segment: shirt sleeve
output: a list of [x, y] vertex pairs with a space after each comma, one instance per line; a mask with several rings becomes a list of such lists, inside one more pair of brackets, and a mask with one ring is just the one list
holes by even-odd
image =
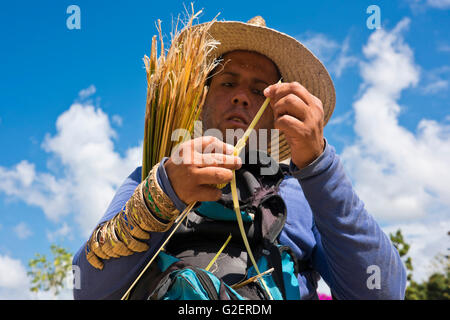
[[316, 231], [315, 238], [318, 243], [313, 258], [313, 264], [319, 267], [319, 271], [337, 299], [403, 299], [406, 285], [406, 274], [404, 266], [396, 249], [374, 219], [367, 211], [355, 192], [333, 147], [326, 143], [325, 149], [321, 156], [308, 166], [300, 170], [290, 161], [290, 171], [300, 184], [313, 213]]

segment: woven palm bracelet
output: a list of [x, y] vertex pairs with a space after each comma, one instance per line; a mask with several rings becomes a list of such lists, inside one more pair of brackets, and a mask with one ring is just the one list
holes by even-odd
[[[167, 217], [162, 219], [173, 220], [181, 213], [175, 206], [173, 202], [164, 192], [158, 183], [157, 176], [157, 171], [159, 166], [159, 162], [158, 164], [154, 166], [145, 180], [149, 184], [145, 186], [148, 187], [148, 192], [154, 202], [162, 213]], [[150, 197], [146, 197], [147, 200]]]
[[148, 178], [144, 180], [144, 182], [139, 186], [142, 188], [142, 192], [144, 200], [148, 208], [157, 216], [161, 219], [168, 221], [171, 220], [171, 216], [166, 213], [166, 210], [162, 211], [155, 202], [150, 192]]
[[120, 256], [128, 256], [133, 254], [133, 252], [127, 248], [127, 247], [118, 237], [115, 228], [115, 222], [112, 218], [108, 223], [107, 232], [107, 241], [109, 241], [112, 247], [112, 251], [116, 254]]
[[132, 215], [128, 213], [127, 214], [126, 205], [125, 208], [119, 213], [120, 217], [123, 221], [127, 229], [132, 236], [138, 239], [146, 240], [150, 238], [150, 237], [149, 233], [145, 231], [140, 227], [138, 222], [134, 219], [133, 215]]
[[97, 269], [102, 270], [104, 265], [103, 263], [95, 254], [91, 249], [89, 245], [89, 241], [88, 241], [85, 246], [85, 253], [87, 260], [93, 267]]
[[133, 218], [140, 222], [140, 225], [144, 230], [154, 232], [165, 232], [170, 228], [173, 223], [173, 221], [162, 222], [157, 218], [147, 206], [143, 198], [142, 189], [142, 184], [138, 186], [135, 192], [127, 204], [131, 209], [131, 213], [133, 216]]
[[128, 249], [134, 252], [142, 252], [147, 250], [148, 249], [148, 245], [135, 239], [130, 233], [128, 228], [125, 224], [120, 215], [118, 215], [114, 218], [115, 222], [115, 230], [119, 240], [120, 240], [126, 245]]
[[113, 250], [113, 245], [110, 239], [110, 229], [109, 227], [110, 221], [107, 221], [102, 227], [101, 233], [102, 232], [104, 236], [104, 241], [101, 245], [101, 248], [104, 253], [113, 258], [118, 258], [121, 256], [115, 252], [117, 250]]
[[148, 232], [152, 232], [151, 227], [145, 224], [143, 219], [141, 216], [140, 212], [138, 212], [137, 208], [134, 204], [133, 197], [127, 201], [126, 206], [126, 213], [127, 217], [131, 217], [133, 220], [143, 231]]
[[89, 241], [90, 241], [90, 247], [93, 252], [100, 258], [105, 260], [110, 258], [101, 248], [101, 241], [100, 234], [101, 226], [98, 226], [94, 231]]

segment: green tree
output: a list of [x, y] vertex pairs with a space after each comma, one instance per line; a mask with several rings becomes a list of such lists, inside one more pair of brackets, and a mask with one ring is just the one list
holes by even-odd
[[30, 269], [28, 275], [32, 277], [30, 291], [34, 292], [43, 291], [51, 291], [56, 297], [65, 286], [65, 281], [67, 276], [72, 269], [72, 254], [65, 249], [57, 245], [53, 244], [51, 246], [51, 252], [54, 259], [49, 259], [44, 255], [37, 253], [34, 259], [29, 260], [28, 265]]
[[450, 259], [448, 255], [440, 255], [435, 258], [438, 268], [442, 269], [442, 265], [444, 267], [442, 271], [435, 272], [431, 275], [426, 283], [427, 298], [431, 300], [450, 300]]
[[425, 281], [421, 283], [414, 281], [412, 273], [413, 271], [412, 261], [411, 257], [407, 256], [410, 248], [410, 245], [405, 242], [400, 229], [394, 234], [390, 234], [391, 241], [398, 251], [401, 258], [404, 263], [407, 270], [407, 286], [405, 294], [405, 300], [446, 300], [450, 299], [450, 264], [449, 256], [440, 256], [436, 257], [437, 266], [440, 270], [443, 265], [444, 267], [444, 271], [436, 271]]
[[392, 243], [399, 253], [399, 254], [403, 261], [407, 270], [407, 280], [409, 284], [412, 279], [412, 273], [413, 269], [412, 262], [412, 258], [407, 256], [410, 248], [410, 245], [404, 241], [404, 238], [400, 229], [398, 229], [395, 234], [390, 234], [390, 238]]

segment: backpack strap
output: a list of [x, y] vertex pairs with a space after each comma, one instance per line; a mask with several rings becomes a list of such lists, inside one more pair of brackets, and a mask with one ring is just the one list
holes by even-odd
[[281, 254], [279, 249], [276, 245], [271, 245], [269, 250], [269, 254], [267, 257], [271, 264], [274, 269], [273, 273], [272, 271], [272, 276], [277, 286], [280, 290], [282, 294], [283, 298], [283, 300], [286, 300], [286, 290], [283, 277], [282, 262]]

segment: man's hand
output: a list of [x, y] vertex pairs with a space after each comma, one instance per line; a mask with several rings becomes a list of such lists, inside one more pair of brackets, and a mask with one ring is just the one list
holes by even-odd
[[176, 194], [185, 204], [189, 204], [195, 201], [215, 201], [219, 200], [222, 194], [221, 190], [215, 187], [216, 184], [229, 183], [232, 179], [232, 170], [238, 170], [242, 164], [241, 158], [232, 155], [234, 150], [233, 146], [225, 143], [214, 137], [210, 136], [206, 136], [190, 140], [179, 145], [177, 149], [167, 161], [164, 165], [169, 179]]
[[300, 169], [305, 167], [321, 155], [324, 149], [323, 127], [325, 122], [323, 121], [324, 113], [322, 103], [319, 99], [307, 91], [303, 86], [296, 82], [290, 83], [283, 83], [271, 85], [265, 89], [264, 94], [271, 99], [270, 104], [273, 110], [274, 118], [274, 127], [284, 133], [287, 141], [291, 149], [291, 158], [293, 163]]

